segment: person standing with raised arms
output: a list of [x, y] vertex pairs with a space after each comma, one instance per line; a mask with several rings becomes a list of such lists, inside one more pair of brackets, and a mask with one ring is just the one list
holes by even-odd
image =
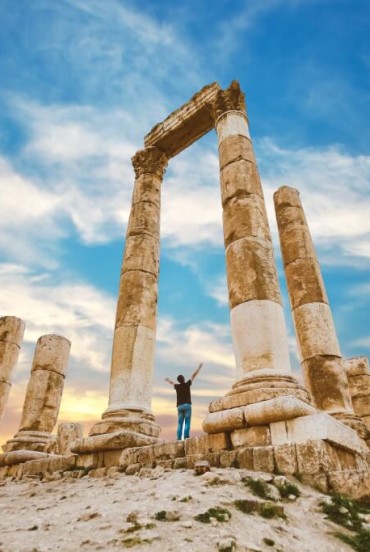
[[195, 370], [190, 379], [186, 381], [183, 375], [178, 375], [177, 380], [178, 384], [166, 377], [165, 381], [172, 385], [176, 391], [177, 397], [178, 425], [177, 426], [177, 440], [182, 440], [182, 436], [184, 432], [184, 439], [189, 438], [190, 432], [191, 419], [192, 407], [190, 386], [198, 374], [204, 363], [200, 363], [197, 369]]

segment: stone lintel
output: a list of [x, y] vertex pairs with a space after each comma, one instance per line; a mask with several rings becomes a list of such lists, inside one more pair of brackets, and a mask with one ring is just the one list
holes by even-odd
[[145, 136], [144, 141], [145, 147], [155, 146], [165, 153], [169, 158], [174, 156], [179, 153], [214, 128], [214, 121], [211, 110], [211, 105], [215, 99], [218, 92], [222, 88], [215, 82], [204, 87], [197, 93], [186, 103], [178, 109], [171, 113], [165, 120], [158, 124]]
[[366, 443], [358, 436], [357, 432], [325, 413], [319, 413], [295, 418], [284, 422], [277, 422], [270, 424], [272, 445], [295, 444], [321, 440], [326, 441], [336, 446], [350, 451], [359, 453], [367, 450]]

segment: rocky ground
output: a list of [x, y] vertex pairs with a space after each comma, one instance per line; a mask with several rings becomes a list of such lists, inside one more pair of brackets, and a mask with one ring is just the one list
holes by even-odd
[[283, 477], [231, 469], [215, 469], [197, 477], [192, 470], [168, 470], [158, 467], [154, 470], [142, 469], [140, 474], [128, 476], [112, 470], [108, 477], [92, 477], [86, 475], [77, 479], [76, 474], [57, 474], [61, 479], [42, 482], [36, 479], [0, 482], [0, 552], [28, 552], [92, 550], [116, 551], [130, 548], [134, 550], [167, 552], [174, 551], [198, 552], [219, 551], [228, 552], [277, 551], [344, 552], [354, 550], [333, 535], [338, 531], [349, 536], [353, 533], [327, 519], [320, 505], [327, 497], [293, 480], [293, 487], [287, 486], [290, 481]]

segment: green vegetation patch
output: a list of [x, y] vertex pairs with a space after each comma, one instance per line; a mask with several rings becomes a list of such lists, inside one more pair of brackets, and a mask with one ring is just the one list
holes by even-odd
[[166, 511], [158, 511], [160, 512], [156, 512], [154, 517], [155, 517], [156, 520], [161, 521], [166, 521]]
[[369, 552], [370, 548], [370, 531], [365, 529], [361, 529], [354, 535], [345, 535], [339, 532], [335, 533], [335, 536], [347, 544], [353, 547], [354, 550], [358, 552]]
[[323, 511], [331, 521], [354, 531], [359, 531], [362, 527], [363, 520], [361, 518], [361, 514], [370, 513], [368, 509], [360, 505], [357, 501], [349, 499], [340, 495], [335, 495], [331, 497], [330, 501], [321, 502], [320, 505]]
[[217, 507], [215, 508], [210, 508], [205, 512], [194, 516], [194, 520], [204, 523], [211, 523], [211, 518], [215, 518], [217, 521], [224, 522], [228, 521], [231, 517], [231, 513], [226, 509]]
[[256, 513], [260, 515], [265, 518], [271, 519], [277, 517], [282, 518], [286, 518], [285, 514], [284, 509], [281, 505], [278, 505], [271, 501], [259, 502], [252, 500], [245, 500], [236, 500], [234, 503], [237, 509], [247, 514], [252, 514]]
[[256, 479], [254, 479], [250, 477], [246, 477], [242, 479], [243, 483], [252, 491], [252, 493], [261, 498], [266, 499], [270, 499], [270, 492], [268, 484], [264, 481]]
[[284, 483], [277, 485], [277, 487], [279, 491], [282, 498], [285, 499], [292, 495], [297, 497], [298, 498], [301, 494], [301, 493], [298, 487], [294, 484], [288, 481], [284, 482]]

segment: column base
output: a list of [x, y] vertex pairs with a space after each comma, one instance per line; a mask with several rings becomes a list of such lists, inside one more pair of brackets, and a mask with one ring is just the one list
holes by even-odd
[[61, 456], [50, 455], [49, 453], [36, 451], [24, 450], [16, 450], [4, 454], [0, 454], [0, 467], [6, 466], [10, 466], [23, 463], [30, 461], [35, 460], [51, 457], [55, 458], [56, 457], [60, 458]]
[[154, 415], [147, 411], [136, 409], [116, 409], [111, 407], [102, 414], [102, 420], [96, 423], [91, 429], [88, 437], [78, 439], [71, 445], [71, 452], [83, 454], [111, 450], [124, 449], [130, 447], [139, 447], [157, 443], [161, 428], [155, 422]]
[[47, 448], [48, 450], [52, 448], [51, 444], [52, 445], [55, 441], [55, 436], [53, 436], [47, 432], [26, 430], [24, 431], [20, 431], [2, 447], [4, 452], [21, 451], [19, 450], [28, 451], [45, 452]]

